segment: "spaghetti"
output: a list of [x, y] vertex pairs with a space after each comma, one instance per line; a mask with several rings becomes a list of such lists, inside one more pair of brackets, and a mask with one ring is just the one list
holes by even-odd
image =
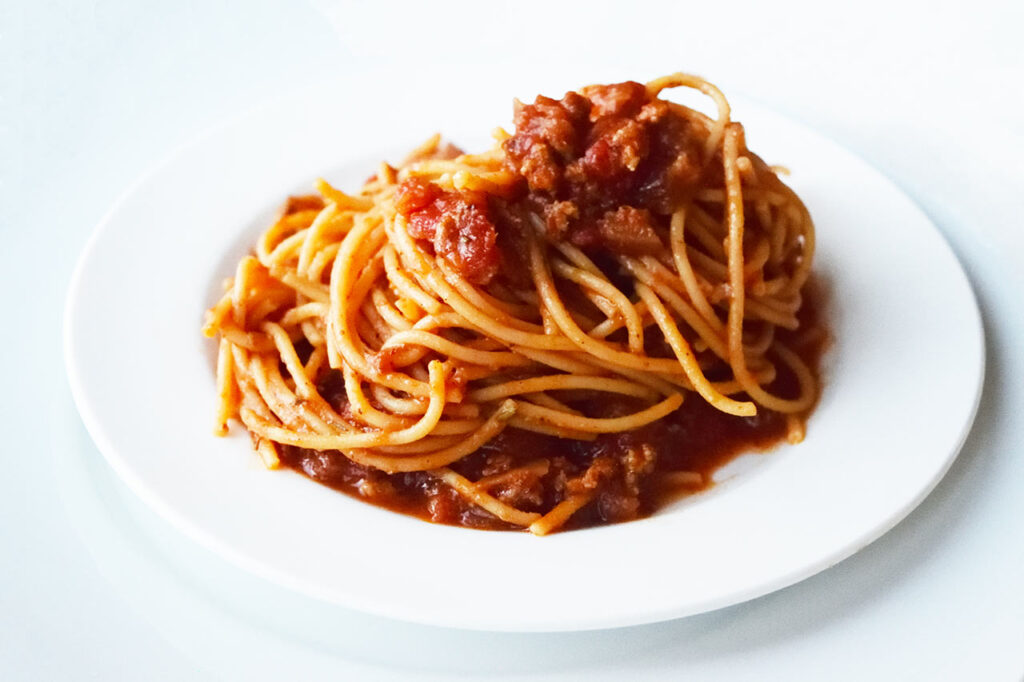
[[[646, 513], [644, 493], [656, 485], [705, 486], [708, 471], [691, 471], [667, 450], [684, 447], [704, 425], [743, 424], [768, 442], [782, 434], [797, 442], [818, 396], [816, 360], [807, 343], [822, 330], [801, 311], [814, 249], [814, 227], [804, 204], [746, 144], [742, 125], [731, 121], [729, 105], [715, 85], [677, 73], [651, 82], [588, 87], [557, 100], [539, 96], [534, 104], [516, 106], [516, 133], [496, 132], [497, 146], [483, 154], [464, 154], [432, 137], [397, 168], [384, 163], [358, 194], [349, 195], [320, 180], [317, 195], [293, 197], [237, 269], [220, 301], [208, 312], [204, 333], [219, 337], [217, 431], [225, 435], [231, 418], [242, 421], [268, 468], [285, 463], [365, 498], [446, 522], [490, 528], [525, 528], [542, 535], [586, 517], [590, 523], [623, 520]], [[659, 97], [676, 86], [695, 89], [713, 99], [716, 118]], [[680, 423], [697, 419], [686, 436]]]

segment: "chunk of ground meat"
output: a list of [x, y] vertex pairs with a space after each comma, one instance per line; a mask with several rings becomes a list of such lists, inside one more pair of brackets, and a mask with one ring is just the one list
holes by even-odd
[[597, 231], [602, 244], [613, 252], [638, 256], [657, 253], [665, 249], [653, 226], [653, 217], [647, 209], [638, 209], [628, 206], [622, 206], [615, 210], [606, 212], [597, 222]]
[[396, 191], [395, 202], [397, 211], [406, 217], [410, 237], [430, 241], [435, 253], [446, 260], [467, 280], [476, 284], [487, 284], [498, 271], [499, 256], [495, 226], [491, 219], [486, 196], [469, 192], [450, 192], [419, 178], [412, 178], [400, 184]]
[[503, 143], [507, 167], [522, 176], [528, 191], [523, 200], [544, 217], [549, 240], [567, 240], [586, 249], [633, 254], [654, 253], [662, 248], [656, 227], [667, 229], [670, 214], [686, 202], [703, 175], [703, 146], [707, 131], [672, 110], [668, 103], [650, 97], [642, 83], [627, 82], [586, 87], [579, 93], [569, 93], [560, 100], [540, 96], [533, 104], [518, 104], [515, 113], [516, 132]]

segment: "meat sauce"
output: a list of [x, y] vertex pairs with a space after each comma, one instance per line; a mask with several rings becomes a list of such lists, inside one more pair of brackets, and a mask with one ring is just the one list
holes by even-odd
[[396, 210], [407, 218], [409, 235], [425, 243], [474, 284], [487, 284], [500, 272], [514, 278], [522, 263], [503, 257], [499, 236], [514, 229], [515, 216], [529, 211], [543, 216], [550, 239], [568, 241], [592, 253], [602, 251], [640, 255], [655, 253], [664, 248], [653, 226], [667, 225], [670, 214], [684, 203], [709, 171], [701, 166], [701, 136], [690, 129], [692, 122], [673, 113], [668, 102], [648, 97], [645, 85], [633, 82], [587, 87], [581, 93], [569, 92], [559, 101], [540, 95], [532, 105], [517, 103], [514, 120], [517, 132], [503, 143], [506, 167], [520, 179], [508, 196], [496, 197], [476, 192], [448, 191], [416, 178], [404, 181], [396, 192]]
[[480, 193], [445, 191], [435, 185], [413, 177], [399, 186], [396, 197], [396, 209], [408, 218], [408, 232], [413, 238], [430, 242], [436, 254], [444, 258], [469, 281], [475, 284], [488, 284], [498, 270], [499, 257], [496, 230], [486, 196]]
[[[519, 179], [513, 191], [500, 197], [470, 192], [448, 191], [417, 179], [406, 180], [396, 191], [396, 210], [407, 218], [408, 233], [475, 284], [486, 285], [497, 278], [520, 284], [527, 271], [517, 237], [527, 213], [541, 216], [550, 241], [565, 240], [584, 249], [600, 267], [613, 254], [643, 255], [665, 249], [654, 227], [666, 228], [671, 213], [686, 202], [700, 183], [721, 182], [720, 160], [701, 167], [702, 137], [689, 129], [690, 121], [674, 113], [666, 102], [649, 98], [643, 84], [628, 82], [570, 92], [560, 100], [543, 97], [528, 105], [516, 104], [516, 133], [503, 143], [507, 168]], [[488, 479], [490, 494], [521, 510], [543, 513], [582, 487], [595, 494], [592, 501], [572, 517], [565, 530], [646, 517], [669, 500], [710, 487], [714, 471], [741, 453], [766, 450], [786, 440], [787, 417], [760, 407], [756, 416], [745, 418], [723, 414], [692, 393], [678, 411], [633, 432], [599, 435], [594, 441], [576, 441], [510, 428], [450, 468], [472, 480]], [[513, 528], [469, 502], [427, 472], [389, 474], [355, 464], [338, 451], [316, 451], [282, 446], [281, 463], [321, 483], [368, 502], [434, 522], [483, 529]], [[778, 338], [796, 351], [816, 375], [828, 338], [821, 320], [822, 292], [813, 280], [806, 287], [798, 332], [777, 329]], [[613, 417], [643, 408], [627, 397], [566, 401], [589, 416]], [[319, 378], [319, 392], [338, 410], [346, 409], [343, 377], [333, 369]], [[769, 390], [787, 398], [798, 394], [796, 378], [783, 366]], [[682, 482], [672, 472], [695, 472], [701, 476]], [[652, 355], [672, 356], [666, 348], [649, 348]], [[622, 276], [609, 269], [605, 272], [613, 281]]]
[[[636, 431], [601, 435], [593, 441], [575, 441], [509, 428], [475, 453], [451, 465], [454, 470], [474, 481], [489, 476], [499, 480], [489, 491], [503, 501], [525, 511], [546, 512], [573, 490], [566, 486], [591, 485], [598, 491], [595, 500], [576, 513], [563, 529], [567, 530], [646, 517], [672, 500], [710, 488], [714, 472], [740, 454], [766, 451], [786, 441], [786, 416], [761, 408], [754, 417], [733, 417], [717, 410], [692, 393], [677, 411]], [[367, 502], [433, 522], [488, 530], [506, 530], [515, 528], [462, 499], [456, 492], [426, 472], [388, 474], [356, 464], [337, 451], [319, 451], [281, 446], [281, 463], [320, 483]], [[805, 287], [805, 302], [799, 314], [802, 332], [778, 331], [779, 337], [803, 358], [816, 374], [830, 339], [821, 318], [826, 293], [814, 278]], [[320, 380], [319, 391], [337, 410], [345, 410], [344, 384], [339, 372], [331, 371]], [[621, 401], [580, 402], [573, 405], [596, 416], [610, 416], [637, 406]], [[768, 389], [784, 397], [796, 396], [799, 389], [794, 375], [783, 369]], [[675, 481], [672, 472], [694, 472], [701, 475], [700, 481]], [[546, 472], [530, 471], [529, 465], [542, 461], [550, 462]], [[501, 475], [527, 465], [523, 471], [500, 480]], [[590, 480], [575, 480], [590, 468]]]
[[[709, 488], [713, 472], [740, 453], [767, 449], [785, 439], [786, 419], [777, 413], [762, 410], [757, 416], [743, 419], [723, 414], [693, 395], [678, 411], [640, 430], [619, 434], [601, 434], [594, 442], [567, 440], [510, 428], [475, 453], [451, 465], [452, 469], [472, 480], [498, 475], [537, 461], [549, 461], [548, 472], [540, 473], [527, 469], [490, 488], [491, 494], [523, 511], [547, 512], [569, 493], [568, 484], [594, 487], [599, 491], [595, 500], [574, 515], [563, 530], [626, 521], [647, 516], [670, 500]], [[388, 474], [356, 464], [337, 451], [314, 451], [282, 445], [280, 454], [282, 463], [320, 483], [375, 505], [438, 523], [499, 531], [515, 528], [466, 501], [453, 490], [426, 472]], [[672, 478], [661, 474], [680, 471], [701, 473], [700, 481], [672, 484]], [[574, 481], [590, 469], [591, 480]]]
[[687, 201], [703, 175], [701, 160], [701, 136], [692, 131], [688, 120], [673, 113], [667, 101], [649, 98], [645, 86], [635, 82], [586, 87], [581, 93], [569, 92], [560, 101], [541, 96], [532, 105], [518, 105], [515, 114], [516, 133], [503, 143], [507, 166], [524, 178], [528, 195], [525, 201], [545, 216], [550, 239], [564, 239], [584, 249], [643, 255], [664, 249], [652, 226], [667, 223], [668, 216]]

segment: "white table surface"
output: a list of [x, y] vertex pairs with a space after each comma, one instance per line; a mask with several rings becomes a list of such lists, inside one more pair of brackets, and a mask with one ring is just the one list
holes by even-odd
[[[931, 3], [861, 2], [846, 10], [824, 3], [700, 3], [535, 5], [560, 16], [517, 15], [528, 3], [430, 3], [351, 6], [330, 1], [232, 3], [184, 0], [160, 6], [119, 1], [13, 3], [0, 0], [0, 275], [4, 320], [0, 342], [4, 474], [0, 480], [0, 680], [412, 679], [637, 679], [1022, 680], [1024, 671], [1024, 214], [1024, 2]], [[743, 605], [663, 624], [590, 633], [513, 635], [438, 629], [385, 620], [318, 603], [252, 577], [192, 543], [149, 510], [116, 478], [86, 436], [69, 397], [61, 355], [61, 308], [71, 269], [93, 226], [133, 179], [190, 137], [239, 110], [340, 73], [371, 69], [400, 87], [403, 78], [458, 77], [464, 63], [492, 65], [497, 79], [526, 59], [534, 67], [551, 61], [599, 74], [601, 65], [699, 72], [811, 126], [862, 155], [910, 194], [936, 222], [965, 265], [984, 312], [988, 358], [985, 392], [974, 430], [954, 467], [932, 495], [893, 531], [852, 558], [798, 585]]]

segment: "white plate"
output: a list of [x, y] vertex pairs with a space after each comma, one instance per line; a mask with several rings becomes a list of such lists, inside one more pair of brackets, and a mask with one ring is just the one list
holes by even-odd
[[214, 344], [199, 333], [203, 313], [282, 199], [321, 174], [347, 188], [356, 188], [383, 156], [393, 159], [436, 129], [479, 149], [493, 125], [506, 121], [511, 94], [560, 93], [575, 82], [533, 82], [534, 90], [514, 84], [406, 84], [393, 92], [382, 83], [356, 80], [295, 95], [242, 117], [184, 148], [131, 189], [100, 224], [81, 259], [69, 292], [65, 324], [66, 361], [73, 393], [87, 428], [110, 464], [143, 499], [196, 540], [259, 575], [325, 600], [394, 618], [466, 628], [505, 630], [571, 630], [631, 625], [692, 614], [747, 600], [801, 580], [847, 557], [892, 527], [922, 500], [944, 474], [965, 438], [980, 395], [984, 351], [980, 318], [969, 284], [950, 249], [922, 212], [885, 178], [845, 150], [796, 124], [745, 103], [736, 107], [735, 118], [745, 123], [751, 148], [769, 161], [793, 168], [790, 182], [807, 203], [817, 224], [820, 246], [815, 267], [832, 288], [832, 328], [837, 341], [829, 356], [825, 391], [803, 444], [746, 459], [757, 462], [705, 494], [694, 496], [641, 521], [538, 538], [528, 534], [484, 532], [434, 525], [365, 505], [288, 471], [265, 471], [239, 426], [228, 439], [214, 438]]

